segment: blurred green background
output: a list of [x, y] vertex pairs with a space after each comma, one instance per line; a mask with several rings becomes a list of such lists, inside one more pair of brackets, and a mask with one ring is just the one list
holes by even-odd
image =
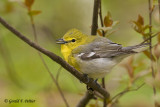
[[[1, 45], [0, 54], [0, 107], [64, 107], [65, 105], [56, 87], [41, 61], [36, 50], [32, 48], [22, 41], [15, 36], [9, 31], [0, 24], [0, 47]], [[87, 34], [90, 34], [91, 28], [92, 16], [93, 4], [93, 0], [35, 0], [32, 10], [39, 10], [43, 12], [33, 18], [36, 26], [38, 37], [39, 44], [43, 47], [49, 50], [62, 57], [60, 50], [60, 46], [55, 43], [55, 40], [62, 37], [68, 30], [72, 28], [76, 28]], [[118, 0], [102, 0], [102, 12], [103, 17], [110, 11], [114, 20], [121, 21], [115, 29], [117, 31], [108, 37], [113, 41], [122, 44], [125, 46], [130, 45], [134, 45], [139, 43], [143, 40], [141, 34], [136, 33], [131, 26], [131, 21], [136, 20], [139, 14], [145, 18], [145, 23], [148, 24], [148, 0], [130, 0], [126, 1]], [[33, 40], [33, 33], [29, 17], [27, 13], [27, 10], [24, 5], [22, 0], [0, 0], [0, 16], [2, 17], [10, 24], [27, 37]], [[83, 96], [86, 90], [86, 86], [78, 81], [75, 77], [70, 74], [70, 73], [63, 69], [59, 71], [60, 66], [45, 56], [43, 56], [53, 75], [56, 77], [57, 73], [60, 72], [58, 81], [70, 106], [74, 107]], [[130, 92], [124, 95], [120, 100], [119, 107], [154, 107], [153, 99], [154, 100], [151, 86], [145, 85], [137, 91]], [[129, 78], [126, 70], [120, 65], [116, 66], [108, 76], [106, 76], [106, 86], [112, 96], [121, 91], [128, 85]], [[146, 56], [142, 54], [134, 55], [135, 59], [134, 64], [136, 65], [137, 61], [142, 61], [142, 66], [136, 69], [136, 72], [139, 72], [150, 66], [150, 63]], [[6, 99], [10, 100], [23, 99], [27, 99], [36, 100], [35, 103], [14, 103], [10, 104], [3, 101]], [[147, 77], [143, 77], [136, 82], [135, 88], [141, 84]], [[157, 18], [156, 13], [154, 13], [153, 22], [155, 26], [158, 26]], [[102, 101], [98, 101], [99, 106], [102, 107]], [[96, 103], [93, 100], [91, 103], [92, 104]], [[150, 73], [148, 77], [151, 77]], [[158, 29], [154, 29], [155, 31]]]

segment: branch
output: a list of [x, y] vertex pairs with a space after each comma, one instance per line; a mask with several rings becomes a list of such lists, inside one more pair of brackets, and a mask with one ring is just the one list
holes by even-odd
[[[67, 107], [69, 107], [69, 105], [66, 98], [65, 97], [62, 91], [58, 82], [53, 75], [50, 70], [43, 57], [39, 51], [38, 50], [38, 54], [45, 68], [49, 74], [52, 80], [53, 80], [53, 84], [54, 82], [56, 86], [64, 102], [66, 106]], [[28, 15], [30, 16], [30, 20], [32, 27], [34, 38], [35, 43], [39, 44], [38, 43], [38, 41], [37, 36], [38, 38], [36, 28], [34, 23], [34, 19], [32, 15]]]
[[160, 0], [158, 0], [158, 4], [159, 10], [159, 24], [160, 22]]
[[[127, 88], [123, 91], [117, 94], [110, 100], [111, 104], [112, 105], [113, 105], [118, 102], [119, 98], [123, 96], [124, 94], [132, 91], [136, 91], [140, 89], [141, 87], [145, 85], [145, 83], [142, 84], [138, 87], [135, 89], [131, 89]], [[113, 103], [114, 98], [115, 100]]]
[[[152, 27], [149, 27], [149, 34], [150, 40], [149, 38], [150, 47], [149, 45], [150, 55], [151, 64], [152, 76], [154, 80], [155, 78], [155, 74], [153, 66], [153, 60], [152, 47], [152, 36], [151, 38], [152, 34], [151, 36], [152, 32]], [[151, 0], [148, 0], [149, 16], [149, 26], [152, 26], [152, 14], [153, 10], [152, 7]], [[156, 89], [154, 83], [153, 85], [153, 89], [154, 97], [156, 94]], [[156, 100], [155, 102], [155, 107], [156, 105]]]
[[[152, 31], [152, 27], [149, 27], [149, 34], [150, 40], [149, 38], [150, 48], [149, 46], [150, 52], [151, 66], [152, 73], [152, 77], [155, 78], [155, 75], [153, 66], [153, 62], [151, 61], [153, 61], [152, 48], [152, 35], [151, 37]], [[149, 8], [148, 6], [149, 10], [149, 25], [152, 26], [152, 14], [153, 10], [152, 9], [151, 0], [148, 0]], [[154, 94], [156, 94], [156, 90], [154, 85], [153, 88]]]
[[[99, 12], [99, 16], [101, 24], [101, 27], [104, 27], [102, 14], [102, 13], [101, 0], [100, 1]], [[105, 33], [103, 29], [102, 31], [102, 35], [105, 36]]]
[[[104, 26], [103, 21], [102, 13], [101, 0], [100, 0], [99, 9], [99, 18], [100, 16], [101, 27], [103, 27]], [[102, 86], [105, 90], [105, 78], [106, 77], [102, 78]], [[106, 107], [107, 103], [105, 97], [103, 100], [103, 107]], [[103, 30], [102, 31], [103, 38], [105, 35], [105, 34]]]
[[57, 83], [60, 75], [60, 73], [62, 68], [61, 65], [57, 71], [56, 78]]
[[89, 92], [87, 91], [84, 97], [81, 99], [76, 107], [85, 107], [88, 103], [90, 100], [94, 98], [94, 94], [87, 93]]
[[47, 56], [54, 61], [59, 64], [64, 68], [78, 79], [90, 87], [97, 91], [106, 98], [109, 98], [110, 95], [109, 94], [106, 90], [98, 86], [94, 81], [94, 80], [85, 76], [79, 72], [73, 67], [70, 65], [60, 57], [53, 53], [41, 47], [35, 43], [30, 40], [26, 37], [11, 26], [3, 19], [0, 16], [0, 23], [19, 38], [26, 43], [35, 49], [39, 51]]
[[114, 96], [111, 100], [112, 101], [116, 98], [122, 95], [123, 95], [128, 92], [132, 91], [136, 91], [141, 88], [141, 87], [145, 85], [145, 83], [142, 84], [138, 87], [135, 89], [131, 89], [127, 88], [123, 91]]
[[98, 11], [100, 3], [100, 0], [94, 0], [94, 6], [93, 11], [92, 24], [91, 35], [96, 35], [97, 34], [98, 22]]
[[[99, 8], [101, 5], [101, 0], [94, 0], [93, 14], [92, 18], [92, 22], [91, 35], [96, 35], [97, 34], [98, 22], [98, 12]], [[91, 99], [93, 99], [94, 95], [87, 92], [86, 93], [85, 95], [78, 104], [77, 107], [82, 107], [86, 106]], [[104, 96], [104, 100], [108, 98], [107, 97], [105, 98]], [[107, 91], [108, 95], [109, 95], [109, 94]]]
[[160, 34], [160, 32], [157, 32], [157, 33], [150, 37], [146, 39], [142, 42], [139, 44], [143, 44], [152, 38]]
[[5, 45], [5, 40], [4, 40], [0, 38], [0, 54], [2, 57], [2, 59], [6, 68], [6, 70], [8, 74], [8, 75], [13, 83], [19, 87], [20, 88], [25, 89], [25, 87], [22, 83], [22, 79], [19, 79], [19, 77], [15, 70], [14, 65], [13, 67], [14, 64], [11, 57], [10, 52], [6, 44]]

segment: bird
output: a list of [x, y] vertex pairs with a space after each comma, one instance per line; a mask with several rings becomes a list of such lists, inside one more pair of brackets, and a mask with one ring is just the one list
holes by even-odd
[[88, 35], [83, 33], [77, 29], [74, 29], [76, 28], [70, 30], [61, 38], [56, 40], [57, 42], [55, 43], [60, 44], [61, 44], [61, 52], [66, 62], [67, 62], [75, 68], [75, 69], [91, 78], [96, 79], [102, 78], [106, 76], [112, 69], [115, 66], [119, 63], [125, 58], [129, 56], [143, 51], [144, 50], [146, 50], [144, 48], [148, 46], [148, 43], [145, 43], [132, 46], [124, 47], [120, 44], [113, 42], [105, 37], [99, 36], [98, 35], [96, 36]]

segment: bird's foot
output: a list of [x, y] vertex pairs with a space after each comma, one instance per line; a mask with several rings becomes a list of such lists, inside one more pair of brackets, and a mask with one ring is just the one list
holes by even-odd
[[[94, 89], [90, 87], [87, 85], [86, 87], [88, 91], [90, 94], [94, 94]], [[102, 87], [97, 83], [98, 79], [97, 79], [93, 81], [98, 87]]]
[[94, 92], [93, 88], [92, 88], [87, 85], [86, 87], [89, 93], [90, 94], [94, 94]]
[[97, 86], [100, 87], [101, 87], [98, 83], [98, 81], [97, 83], [98, 79], [95, 79], [94, 81]]

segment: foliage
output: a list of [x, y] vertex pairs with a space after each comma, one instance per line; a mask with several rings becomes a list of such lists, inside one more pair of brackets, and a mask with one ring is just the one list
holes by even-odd
[[[0, 62], [1, 73], [0, 80], [1, 92], [0, 92], [2, 99], [6, 97], [13, 99], [16, 98], [32, 98], [38, 101], [34, 104], [29, 104], [25, 106], [39, 107], [39, 105], [50, 106], [63, 106], [61, 97], [57, 90], [55, 85], [51, 85], [52, 83], [51, 79], [46, 72], [42, 72], [45, 70], [39, 59], [32, 49], [24, 44], [20, 42], [15, 38], [10, 37], [10, 33], [2, 28], [0, 34], [0, 40], [4, 42], [0, 42], [0, 46], [8, 46], [8, 50], [6, 47], [3, 51], [10, 54], [11, 58], [7, 63], [13, 68], [15, 67], [15, 71], [12, 75], [5, 67], [5, 59], [2, 54], [2, 50], [0, 49], [1, 53]], [[111, 100], [109, 106], [114, 106], [115, 104], [119, 106], [130, 105], [135, 104], [135, 106], [139, 104], [145, 105], [145, 103], [152, 106], [155, 99], [157, 107], [160, 105], [159, 96], [160, 84], [159, 86], [160, 78], [160, 34], [157, 34], [157, 37], [154, 38], [152, 51], [153, 55], [150, 54], [150, 51], [144, 51], [144, 55], [142, 54], [137, 55], [130, 57], [127, 59], [114, 69], [112, 73], [107, 76], [106, 83], [107, 87], [110, 91], [112, 98], [117, 95], [119, 96]], [[37, 24], [36, 28], [38, 29], [38, 37], [40, 40], [40, 44], [58, 54], [59, 54], [59, 47], [52, 42], [57, 38], [55, 35], [62, 35], [70, 26], [74, 27], [76, 26], [72, 24], [78, 25], [76, 27], [82, 28], [86, 31], [90, 30], [88, 26], [90, 20], [88, 16], [84, 16], [85, 13], [81, 12], [80, 10], [82, 3], [80, 6], [75, 4], [74, 5], [75, 1], [67, 1], [66, 5], [62, 5], [63, 1], [51, 1], [51, 3], [55, 5], [51, 8], [42, 1], [30, 0], [24, 0], [23, 5], [16, 4], [12, 2], [5, 1], [5, 2], [0, 1], [3, 5], [0, 11], [10, 22], [15, 23], [19, 23], [19, 25], [14, 25], [27, 35], [30, 35], [30, 29], [26, 15], [24, 11], [20, 12], [20, 14], [18, 10], [23, 10], [22, 6], [26, 7], [29, 17], [31, 18], [32, 24]], [[78, 81], [69, 74], [63, 70], [59, 76], [59, 81], [63, 91], [69, 102], [70, 106], [75, 106], [76, 104], [84, 94], [85, 86]], [[132, 28], [136, 32], [142, 36], [138, 37], [134, 36], [134, 40], [143, 38], [145, 41], [151, 34], [152, 36], [158, 32], [154, 30], [154, 22], [152, 25], [148, 24], [147, 17], [143, 14], [139, 14], [137, 20], [132, 20]], [[118, 39], [122, 37], [121, 34], [122, 34], [121, 30], [115, 30], [116, 25], [123, 26], [119, 21], [114, 21], [112, 17], [111, 13], [114, 14], [114, 12], [108, 12], [104, 17], [103, 21], [104, 27], [99, 27], [97, 31], [100, 36], [112, 37], [111, 34], [116, 36], [116, 38], [112, 38], [120, 42]], [[55, 76], [58, 71], [59, 66], [50, 60], [46, 58], [44, 58], [49, 66], [49, 68], [55, 70], [51, 73]], [[91, 107], [101, 107], [103, 101], [100, 97], [97, 100], [93, 101], [88, 105]], [[155, 74], [155, 78], [152, 78], [151, 74], [150, 63], [150, 58], [153, 57], [153, 61]], [[16, 107], [20, 107], [25, 105], [23, 104], [16, 104], [12, 105], [1, 103], [0, 102], [0, 106], [9, 107], [11, 106]], [[129, 13], [125, 13], [124, 15], [119, 15], [118, 19], [122, 19], [126, 22], [129, 21], [125, 19]], [[158, 3], [157, 0], [153, 0], [152, 12], [155, 10]], [[158, 91], [157, 92], [156, 96], [153, 96], [152, 91], [152, 86], [155, 86]], [[71, 9], [68, 12], [69, 15], [66, 15], [67, 11], [63, 11], [58, 7], [62, 6], [61, 8], [65, 10], [68, 5]], [[16, 82], [17, 80], [24, 85], [24, 89], [22, 89], [18, 86]], [[147, 83], [135, 92], [129, 90], [136, 89], [144, 83]], [[135, 32], [130, 32], [129, 34], [123, 37], [124, 38], [131, 35], [135, 35]], [[36, 5], [35, 6], [35, 2], [45, 6], [42, 8]], [[79, 26], [84, 22], [88, 28], [81, 26]], [[74, 8], [75, 10], [75, 14], [69, 14]], [[63, 19], [63, 18], [67, 20], [70, 19], [67, 25]], [[57, 31], [56, 28], [61, 28], [59, 33], [54, 33]], [[85, 2], [83, 7], [89, 7], [87, 3]], [[33, 3], [36, 8], [41, 9], [39, 10], [34, 10]], [[52, 8], [55, 11], [57, 8], [58, 12], [51, 12]], [[37, 16], [37, 19], [32, 20], [34, 16]], [[15, 81], [10, 78], [19, 78]], [[138, 5], [139, 1], [136, 5], [140, 8], [144, 8]], [[44, 12], [43, 15], [41, 11], [51, 11], [49, 12]], [[153, 28], [153, 33], [148, 31]], [[105, 8], [108, 3], [104, 4], [102, 3]], [[123, 7], [125, 11], [131, 7], [125, 8]], [[52, 14], [58, 13], [58, 14], [47, 17]], [[45, 24], [40, 22], [44, 22], [49, 28], [45, 27]], [[124, 39], [124, 41], [128, 41], [128, 44], [131, 39], [129, 40]], [[139, 97], [142, 102], [138, 103]], [[133, 17], [138, 14], [133, 13]], [[114, 5], [111, 10], [115, 8]], [[39, 16], [40, 13], [43, 17]], [[87, 24], [83, 21], [86, 20]], [[131, 28], [127, 28], [126, 31]], [[123, 94], [117, 94], [122, 92]], [[118, 36], [116, 35], [118, 31]], [[116, 11], [120, 11], [116, 9]], [[142, 96], [146, 98], [140, 97]], [[114, 1], [107, 1], [112, 2]], [[16, 17], [19, 16], [20, 18]], [[61, 18], [57, 17], [60, 16]], [[23, 19], [25, 20], [18, 20]], [[47, 36], [52, 35], [54, 36]], [[115, 4], [113, 3], [111, 5]]]
[[104, 33], [104, 35], [108, 37], [110, 35], [116, 31], [114, 29], [112, 32], [113, 27], [117, 25], [119, 22], [120, 21], [113, 21], [112, 16], [111, 18], [111, 14], [109, 11], [105, 17], [104, 16], [104, 21], [103, 22], [105, 27], [100, 27], [97, 31], [100, 36], [103, 36], [103, 31]]

